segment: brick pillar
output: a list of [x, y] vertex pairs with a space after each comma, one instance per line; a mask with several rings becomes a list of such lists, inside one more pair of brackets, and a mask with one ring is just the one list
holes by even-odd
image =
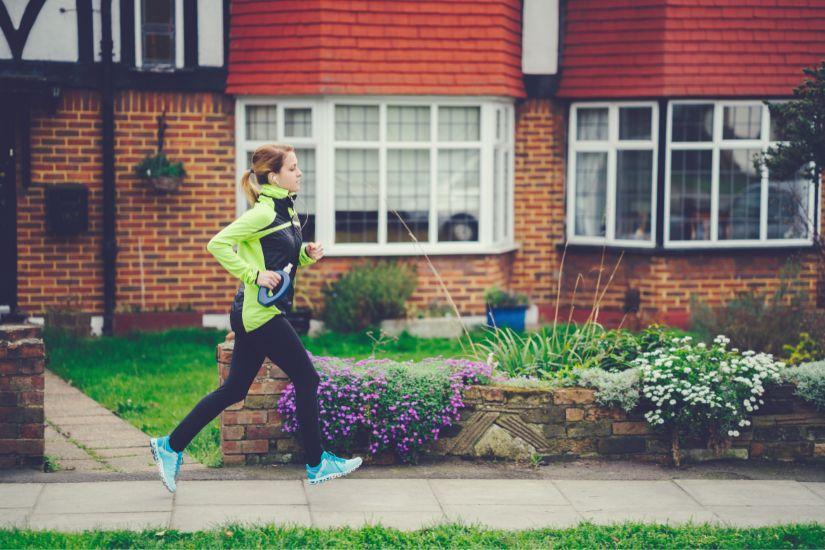
[[[224, 465], [263, 464], [294, 462], [299, 462], [303, 455], [302, 448], [292, 436], [282, 430], [282, 420], [277, 411], [277, 403], [289, 382], [287, 375], [267, 358], [256, 376], [244, 401], [232, 405], [221, 414], [221, 448]], [[229, 332], [225, 342], [217, 346], [217, 358], [220, 384], [226, 379], [229, 373], [234, 347], [234, 333]]]
[[43, 467], [44, 453], [44, 376], [45, 350], [40, 327], [23, 324], [0, 325], [0, 468], [8, 468], [26, 466]]

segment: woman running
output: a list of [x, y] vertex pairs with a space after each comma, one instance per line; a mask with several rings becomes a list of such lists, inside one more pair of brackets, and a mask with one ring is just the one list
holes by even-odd
[[222, 386], [202, 399], [169, 436], [150, 439], [150, 447], [163, 483], [169, 491], [174, 492], [184, 450], [197, 433], [227, 407], [244, 399], [266, 356], [287, 374], [295, 387], [298, 425], [305, 455], [308, 481], [313, 484], [349, 474], [361, 465], [361, 458], [343, 459], [322, 449], [317, 394], [320, 379], [301, 341], [284, 314], [291, 310], [294, 291], [291, 287], [269, 307], [257, 302], [260, 286], [275, 290], [281, 282], [280, 269], [294, 279], [298, 266], [310, 265], [324, 256], [323, 246], [316, 242], [303, 244], [300, 223], [294, 208], [294, 199], [300, 188], [302, 173], [293, 147], [286, 145], [263, 145], [255, 151], [252, 158], [253, 167], [243, 174], [241, 185], [252, 207], [211, 239], [206, 247], [226, 270], [242, 281], [231, 306], [230, 323], [235, 335], [230, 373]]

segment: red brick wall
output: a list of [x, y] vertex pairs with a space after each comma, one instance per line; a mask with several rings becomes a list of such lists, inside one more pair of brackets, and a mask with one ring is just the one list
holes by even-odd
[[[168, 309], [188, 306], [200, 311], [220, 311], [215, 305], [216, 297], [227, 301], [232, 283], [205, 250], [205, 243], [234, 214], [234, 107], [232, 101], [220, 95], [185, 93], [164, 94], [128, 91], [117, 94], [115, 106], [117, 222], [118, 255], [117, 260], [117, 301], [119, 308]], [[89, 91], [67, 91], [52, 112], [46, 104], [33, 108], [31, 132], [32, 187], [18, 195], [19, 307], [30, 313], [42, 313], [46, 308], [70, 305], [87, 312], [102, 312], [103, 277], [102, 264], [102, 175], [100, 105], [98, 93]], [[76, 237], [56, 237], [45, 234], [44, 183], [80, 182], [89, 188], [89, 231]], [[146, 155], [154, 152], [157, 141], [157, 117], [165, 110], [167, 125], [164, 149], [171, 159], [183, 161], [188, 175], [177, 193], [159, 196], [133, 174], [135, 166]]]
[[0, 469], [22, 466], [31, 466], [42, 467], [44, 454], [44, 375], [45, 353], [40, 328], [32, 325], [7, 325], [0, 325]]

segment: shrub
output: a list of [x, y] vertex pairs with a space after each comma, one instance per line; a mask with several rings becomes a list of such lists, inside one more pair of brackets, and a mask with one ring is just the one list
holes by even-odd
[[810, 337], [810, 333], [804, 332], [799, 335], [799, 340], [796, 345], [784, 344], [784, 349], [787, 359], [788, 365], [797, 365], [818, 360], [825, 358], [825, 353], [821, 344]]
[[618, 407], [630, 413], [637, 405], [640, 398], [640, 370], [636, 367], [614, 373], [600, 368], [579, 369], [576, 374], [580, 384], [586, 387], [590, 387], [596, 390], [596, 399], [600, 404], [611, 407]]
[[327, 327], [335, 332], [357, 332], [370, 327], [375, 327], [384, 319], [405, 317], [405, 305], [417, 284], [417, 276], [413, 267], [395, 262], [365, 262], [354, 267], [332, 284], [327, 284], [323, 290], [325, 306], [322, 317]]
[[674, 460], [678, 466], [678, 434], [710, 435], [712, 440], [739, 436], [739, 428], [750, 425], [746, 416], [763, 405], [764, 384], [770, 381], [779, 381], [783, 363], [776, 363], [770, 355], [748, 351], [741, 353], [736, 348], [726, 349], [730, 339], [719, 335], [710, 347], [701, 342], [694, 344], [690, 336], [673, 339], [669, 347], [662, 347], [646, 353], [634, 361], [641, 371], [642, 392], [647, 402], [645, 417], [652, 426], [669, 429], [673, 436]]
[[801, 365], [797, 367], [790, 368], [783, 370], [783, 378], [788, 381], [793, 383], [796, 387], [795, 393], [804, 399], [811, 402], [820, 410], [825, 410], [825, 361], [819, 361]]
[[[348, 452], [363, 446], [372, 454], [388, 449], [394, 450], [403, 461], [414, 461], [422, 447], [439, 436], [440, 430], [458, 420], [463, 406], [462, 392], [468, 385], [487, 383], [491, 374], [489, 365], [472, 361], [435, 358], [416, 363], [401, 363], [385, 359], [369, 359], [358, 361], [315, 356], [314, 362], [321, 378], [318, 391], [321, 431], [325, 444], [337, 451]], [[289, 384], [278, 403], [278, 411], [284, 419], [284, 430], [293, 434], [298, 430], [294, 386]]]
[[817, 344], [825, 347], [825, 313], [809, 307], [809, 287], [798, 278], [799, 266], [795, 263], [787, 263], [780, 272], [780, 286], [775, 292], [769, 293], [752, 290], [741, 292], [721, 308], [711, 308], [693, 298], [691, 307], [694, 329], [707, 335], [724, 334], [730, 338], [732, 345], [744, 349], [750, 349], [781, 356], [785, 353], [784, 345], [798, 342], [800, 333], [805, 332], [815, 335]]
[[514, 308], [528, 305], [529, 299], [525, 294], [513, 292], [508, 292], [500, 289], [494, 286], [486, 290], [484, 294], [485, 304], [491, 308]]

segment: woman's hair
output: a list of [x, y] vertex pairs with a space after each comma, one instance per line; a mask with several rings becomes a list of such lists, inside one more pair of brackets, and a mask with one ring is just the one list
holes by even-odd
[[286, 157], [289, 153], [294, 151], [294, 147], [290, 145], [280, 144], [269, 144], [258, 147], [253, 154], [252, 159], [252, 167], [244, 171], [241, 181], [242, 189], [250, 203], [254, 204], [257, 200], [261, 190], [260, 181], [266, 182], [268, 172], [279, 173], [285, 161]]

